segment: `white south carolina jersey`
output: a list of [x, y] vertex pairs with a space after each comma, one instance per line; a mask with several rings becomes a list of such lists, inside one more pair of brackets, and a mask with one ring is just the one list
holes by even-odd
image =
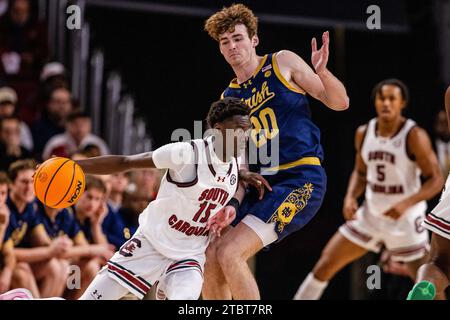
[[[377, 216], [381, 216], [396, 203], [418, 192], [421, 187], [421, 183], [420, 178], [421, 172], [415, 161], [411, 160], [407, 152], [407, 138], [410, 131], [416, 124], [413, 120], [407, 119], [403, 126], [396, 135], [390, 138], [382, 137], [377, 135], [377, 119], [372, 119], [368, 124], [365, 136], [361, 150], [361, 155], [367, 167], [367, 184], [365, 194], [365, 201], [364, 205], [369, 213]], [[422, 201], [407, 210], [416, 210], [425, 212], [426, 208], [426, 202]]]
[[[192, 140], [190, 144], [187, 142], [175, 143], [162, 147], [167, 148], [183, 146], [185, 151], [187, 146], [193, 150], [196, 158], [196, 173], [192, 181], [180, 183], [174, 179], [175, 172], [168, 170], [162, 179], [160, 188], [156, 199], [150, 203], [139, 218], [140, 228], [146, 237], [158, 252], [171, 259], [180, 259], [204, 253], [209, 243], [209, 233], [206, 229], [206, 222], [225, 206], [234, 195], [238, 185], [238, 165], [235, 157], [228, 162], [221, 162], [213, 150], [211, 138], [204, 139]], [[160, 169], [157, 156], [154, 152], [154, 163]]]

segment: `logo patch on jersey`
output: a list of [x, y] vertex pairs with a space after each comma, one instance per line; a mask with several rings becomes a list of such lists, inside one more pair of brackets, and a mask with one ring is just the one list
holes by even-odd
[[272, 65], [270, 64], [268, 65], [261, 69], [263, 70], [260, 71], [265, 72], [268, 70], [272, 69]]
[[400, 139], [396, 140], [393, 142], [394, 147], [399, 148], [402, 144], [402, 140]]
[[289, 194], [284, 201], [273, 214], [269, 222], [276, 222], [278, 232], [282, 233], [286, 225], [290, 223], [293, 219], [295, 215], [306, 207], [310, 198], [314, 188], [313, 184], [309, 183], [305, 183], [303, 187], [296, 189]]
[[122, 256], [129, 257], [133, 256], [133, 252], [137, 249], [135, 248], [141, 248], [142, 245], [140, 240], [136, 238], [132, 238], [124, 245], [122, 247], [119, 252]]
[[225, 178], [227, 177], [222, 177], [218, 176], [217, 178], [217, 182], [225, 182]]
[[264, 74], [265, 77], [267, 78], [271, 76], [271, 71], [266, 71]]
[[236, 175], [234, 174], [232, 174], [230, 178], [230, 184], [233, 185], [235, 184], [237, 179], [236, 180]]

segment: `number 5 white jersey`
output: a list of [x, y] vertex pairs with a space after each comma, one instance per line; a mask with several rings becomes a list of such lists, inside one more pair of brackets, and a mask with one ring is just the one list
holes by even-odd
[[[184, 142], [194, 153], [197, 161], [195, 161], [196, 173], [192, 181], [181, 183], [175, 181], [168, 169], [162, 180], [156, 200], [150, 202], [139, 218], [140, 228], [146, 237], [158, 252], [171, 259], [180, 259], [204, 253], [209, 243], [209, 233], [206, 229], [206, 222], [225, 206], [234, 195], [238, 185], [238, 166], [235, 157], [228, 162], [221, 162], [213, 150], [211, 138], [207, 139], [192, 140], [190, 145]], [[181, 144], [175, 142], [174, 146]], [[172, 146], [167, 144], [166, 148]], [[158, 162], [154, 161], [157, 166]]]
[[[416, 124], [413, 120], [407, 119], [402, 128], [392, 137], [388, 138], [382, 137], [377, 135], [377, 119], [372, 119], [368, 124], [361, 150], [361, 155], [367, 167], [367, 182], [365, 194], [365, 206], [368, 213], [378, 216], [381, 216], [394, 205], [400, 201], [418, 192], [421, 187], [420, 176], [421, 172], [418, 166], [409, 156], [407, 150], [407, 138], [410, 131]], [[416, 210], [425, 212], [426, 208], [426, 202], [422, 201], [407, 210]]]

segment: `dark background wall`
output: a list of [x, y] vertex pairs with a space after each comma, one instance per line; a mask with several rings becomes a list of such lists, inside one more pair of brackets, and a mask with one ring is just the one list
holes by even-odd
[[[273, 246], [272, 250], [261, 252], [257, 258], [256, 273], [263, 299], [291, 299], [298, 285], [319, 257], [322, 248], [343, 221], [341, 210], [348, 178], [353, 166], [353, 136], [356, 128], [375, 115], [370, 99], [371, 88], [379, 81], [386, 78], [394, 77], [404, 80], [410, 88], [412, 100], [406, 113], [430, 132], [435, 114], [441, 106], [444, 85], [440, 81], [436, 39], [431, 6], [432, 1], [379, 1], [382, 9], [382, 21], [397, 23], [409, 27], [409, 33], [393, 33], [349, 30], [345, 31], [344, 59], [342, 65], [336, 66], [334, 30], [329, 28], [332, 38], [331, 42], [329, 67], [332, 71], [341, 70], [339, 76], [344, 80], [351, 102], [350, 110], [343, 112], [333, 112], [311, 98], [312, 118], [322, 130], [322, 141], [326, 154], [324, 165], [329, 177], [328, 192], [321, 210], [315, 219], [300, 232]], [[133, 93], [141, 113], [145, 116], [157, 147], [170, 141], [170, 135], [175, 128], [193, 129], [193, 120], [204, 120], [209, 104], [218, 98], [233, 76], [232, 71], [218, 51], [218, 46], [203, 30], [204, 17], [191, 17], [149, 13], [92, 7], [88, 7], [87, 16], [93, 37], [92, 45], [104, 48], [106, 53], [107, 67], [121, 71], [127, 85], [125, 90]], [[357, 4], [353, 1], [296, 1], [294, 5], [288, 6], [286, 1], [270, 1], [270, 7], [263, 1], [246, 1], [257, 12], [276, 12], [320, 17], [365, 20], [367, 0]], [[259, 28], [260, 44], [257, 52], [261, 54], [286, 49], [294, 51], [310, 63], [310, 42], [312, 37], [319, 37], [325, 28], [284, 25], [262, 22]], [[349, 277], [347, 269], [334, 280], [325, 294], [325, 298], [349, 298], [341, 288], [349, 288]], [[194, 1], [192, 4], [216, 9], [222, 6], [214, 6], [208, 1]], [[179, 3], [182, 1], [168, 1], [167, 3]]]

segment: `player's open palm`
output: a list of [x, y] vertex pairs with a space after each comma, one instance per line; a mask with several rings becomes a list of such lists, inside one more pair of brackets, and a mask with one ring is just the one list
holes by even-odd
[[215, 232], [220, 238], [221, 232], [225, 227], [226, 227], [232, 223], [236, 216], [236, 209], [232, 206], [226, 206], [223, 208], [215, 215], [207, 221], [207, 230], [211, 230], [214, 234]]
[[311, 62], [317, 74], [325, 70], [327, 65], [329, 54], [329, 32], [327, 31], [322, 34], [322, 46], [318, 51], [317, 46], [317, 41], [315, 37], [312, 39], [311, 44], [312, 49], [311, 58]]
[[355, 219], [355, 215], [358, 207], [358, 204], [356, 199], [352, 197], [346, 197], [344, 200], [343, 213], [345, 220], [351, 220]]

